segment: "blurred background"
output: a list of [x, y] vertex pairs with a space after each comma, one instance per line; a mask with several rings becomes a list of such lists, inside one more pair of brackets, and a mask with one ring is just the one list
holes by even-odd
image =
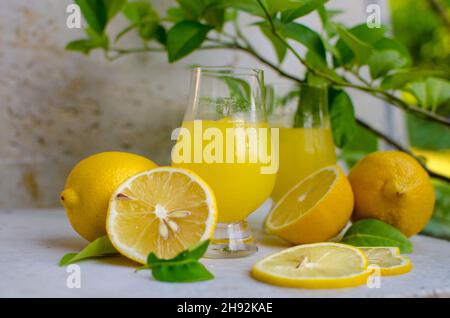
[[[171, 143], [169, 134], [181, 123], [186, 105], [189, 80], [189, 66], [194, 65], [234, 65], [260, 67], [265, 70], [267, 83], [278, 81], [275, 74], [244, 53], [225, 51], [196, 52], [180, 62], [168, 65], [165, 53], [134, 54], [112, 62], [107, 61], [99, 51], [87, 56], [63, 50], [68, 41], [81, 37], [83, 30], [66, 28], [67, 8], [72, 0], [10, 0], [0, 2], [0, 208], [58, 207], [60, 190], [70, 169], [82, 158], [97, 152], [108, 150], [122, 150], [147, 156], [160, 164], [169, 164]], [[328, 8], [343, 10], [335, 19], [349, 25], [365, 22], [368, 15], [366, 9], [368, 4], [379, 4], [382, 9], [382, 21], [392, 25], [391, 32], [408, 47], [416, 65], [444, 70], [450, 79], [450, 23], [448, 19], [450, 0], [437, 1], [429, 0], [345, 0], [330, 1]], [[450, 149], [450, 135], [447, 129], [406, 116], [401, 112], [378, 104], [383, 102], [352, 91], [358, 116], [390, 135], [403, 144], [424, 150]], [[249, 26], [252, 43], [273, 60], [274, 54], [269, 42]], [[282, 65], [294, 74], [303, 71], [291, 56]], [[319, 18], [314, 14], [306, 17], [302, 23], [319, 29]], [[175, 1], [153, 0], [153, 5], [161, 11]], [[121, 17], [110, 27], [118, 31], [127, 24]], [[440, 110], [444, 116], [450, 115], [450, 106]], [[125, 41], [131, 42], [139, 40], [130, 36]], [[448, 187], [444, 199], [450, 200]]]

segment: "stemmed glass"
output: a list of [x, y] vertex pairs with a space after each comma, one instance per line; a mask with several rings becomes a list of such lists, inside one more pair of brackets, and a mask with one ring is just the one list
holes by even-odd
[[273, 162], [272, 149], [276, 148], [276, 141], [272, 136], [266, 119], [264, 103], [264, 89], [263, 72], [257, 69], [222, 67], [196, 67], [192, 71], [189, 103], [177, 142], [172, 151], [172, 165], [186, 168], [195, 172], [207, 182], [215, 194], [218, 210], [218, 222], [206, 257], [215, 258], [241, 257], [254, 253], [257, 249], [245, 218], [258, 208], [270, 195], [275, 183], [277, 162]]

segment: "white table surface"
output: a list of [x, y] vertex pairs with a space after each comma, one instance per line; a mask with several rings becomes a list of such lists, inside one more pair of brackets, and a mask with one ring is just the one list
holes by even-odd
[[175, 284], [154, 281], [148, 271], [134, 273], [134, 268], [138, 265], [120, 256], [79, 262], [81, 273], [81, 288], [67, 288], [66, 281], [69, 275], [64, 267], [58, 267], [57, 263], [63, 254], [81, 250], [87, 243], [72, 230], [62, 209], [40, 210], [0, 210], [0, 297], [188, 297], [371, 297], [450, 297], [450, 242], [422, 236], [412, 237], [415, 252], [409, 255], [414, 267], [410, 273], [400, 276], [382, 277], [380, 288], [368, 288], [366, 285], [354, 288], [327, 290], [312, 290], [278, 287], [256, 281], [248, 274], [253, 263], [267, 254], [283, 248], [287, 246], [276, 238], [265, 234], [260, 230], [263, 218], [267, 212], [267, 204], [249, 218], [260, 249], [256, 254], [248, 258], [219, 260], [205, 259], [201, 261], [217, 276], [214, 280], [196, 283]]

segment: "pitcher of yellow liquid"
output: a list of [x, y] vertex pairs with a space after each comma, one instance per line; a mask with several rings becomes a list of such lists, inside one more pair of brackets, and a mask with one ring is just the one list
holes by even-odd
[[326, 86], [315, 86], [304, 83], [299, 85], [280, 83], [267, 87], [266, 105], [270, 126], [279, 128], [279, 168], [275, 185], [271, 197], [275, 203], [301, 180], [322, 167], [336, 163], [335, 146], [333, 140], [328, 113], [327, 94]]
[[247, 216], [258, 208], [271, 194], [275, 181], [278, 163], [277, 147], [278, 136], [272, 135], [266, 118], [264, 105], [263, 74], [261, 70], [244, 68], [208, 67], [193, 69], [192, 74], [189, 105], [175, 145], [172, 151], [172, 165], [189, 169], [195, 172], [207, 182], [215, 194], [218, 211], [218, 223], [206, 256], [212, 258], [241, 257], [254, 253], [256, 249], [249, 227], [245, 220]]

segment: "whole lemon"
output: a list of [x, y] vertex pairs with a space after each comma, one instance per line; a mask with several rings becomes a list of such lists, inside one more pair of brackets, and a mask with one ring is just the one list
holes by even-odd
[[128, 178], [133, 175], [157, 167], [155, 163], [148, 159], [135, 154], [120, 152], [104, 152], [93, 155], [82, 160], [74, 167], [67, 178], [65, 187], [60, 196], [61, 201], [66, 211], [70, 222], [75, 231], [87, 240], [92, 241], [101, 236], [106, 235], [106, 215], [110, 198], [115, 189]]
[[434, 189], [428, 174], [416, 159], [406, 153], [398, 151], [381, 151], [370, 154], [365, 157], [352, 168], [348, 176], [353, 190], [355, 201], [355, 207], [352, 219], [357, 220], [371, 218], [375, 218], [392, 225], [400, 230], [409, 237], [417, 233], [424, 228], [431, 216], [434, 208], [435, 198]]

